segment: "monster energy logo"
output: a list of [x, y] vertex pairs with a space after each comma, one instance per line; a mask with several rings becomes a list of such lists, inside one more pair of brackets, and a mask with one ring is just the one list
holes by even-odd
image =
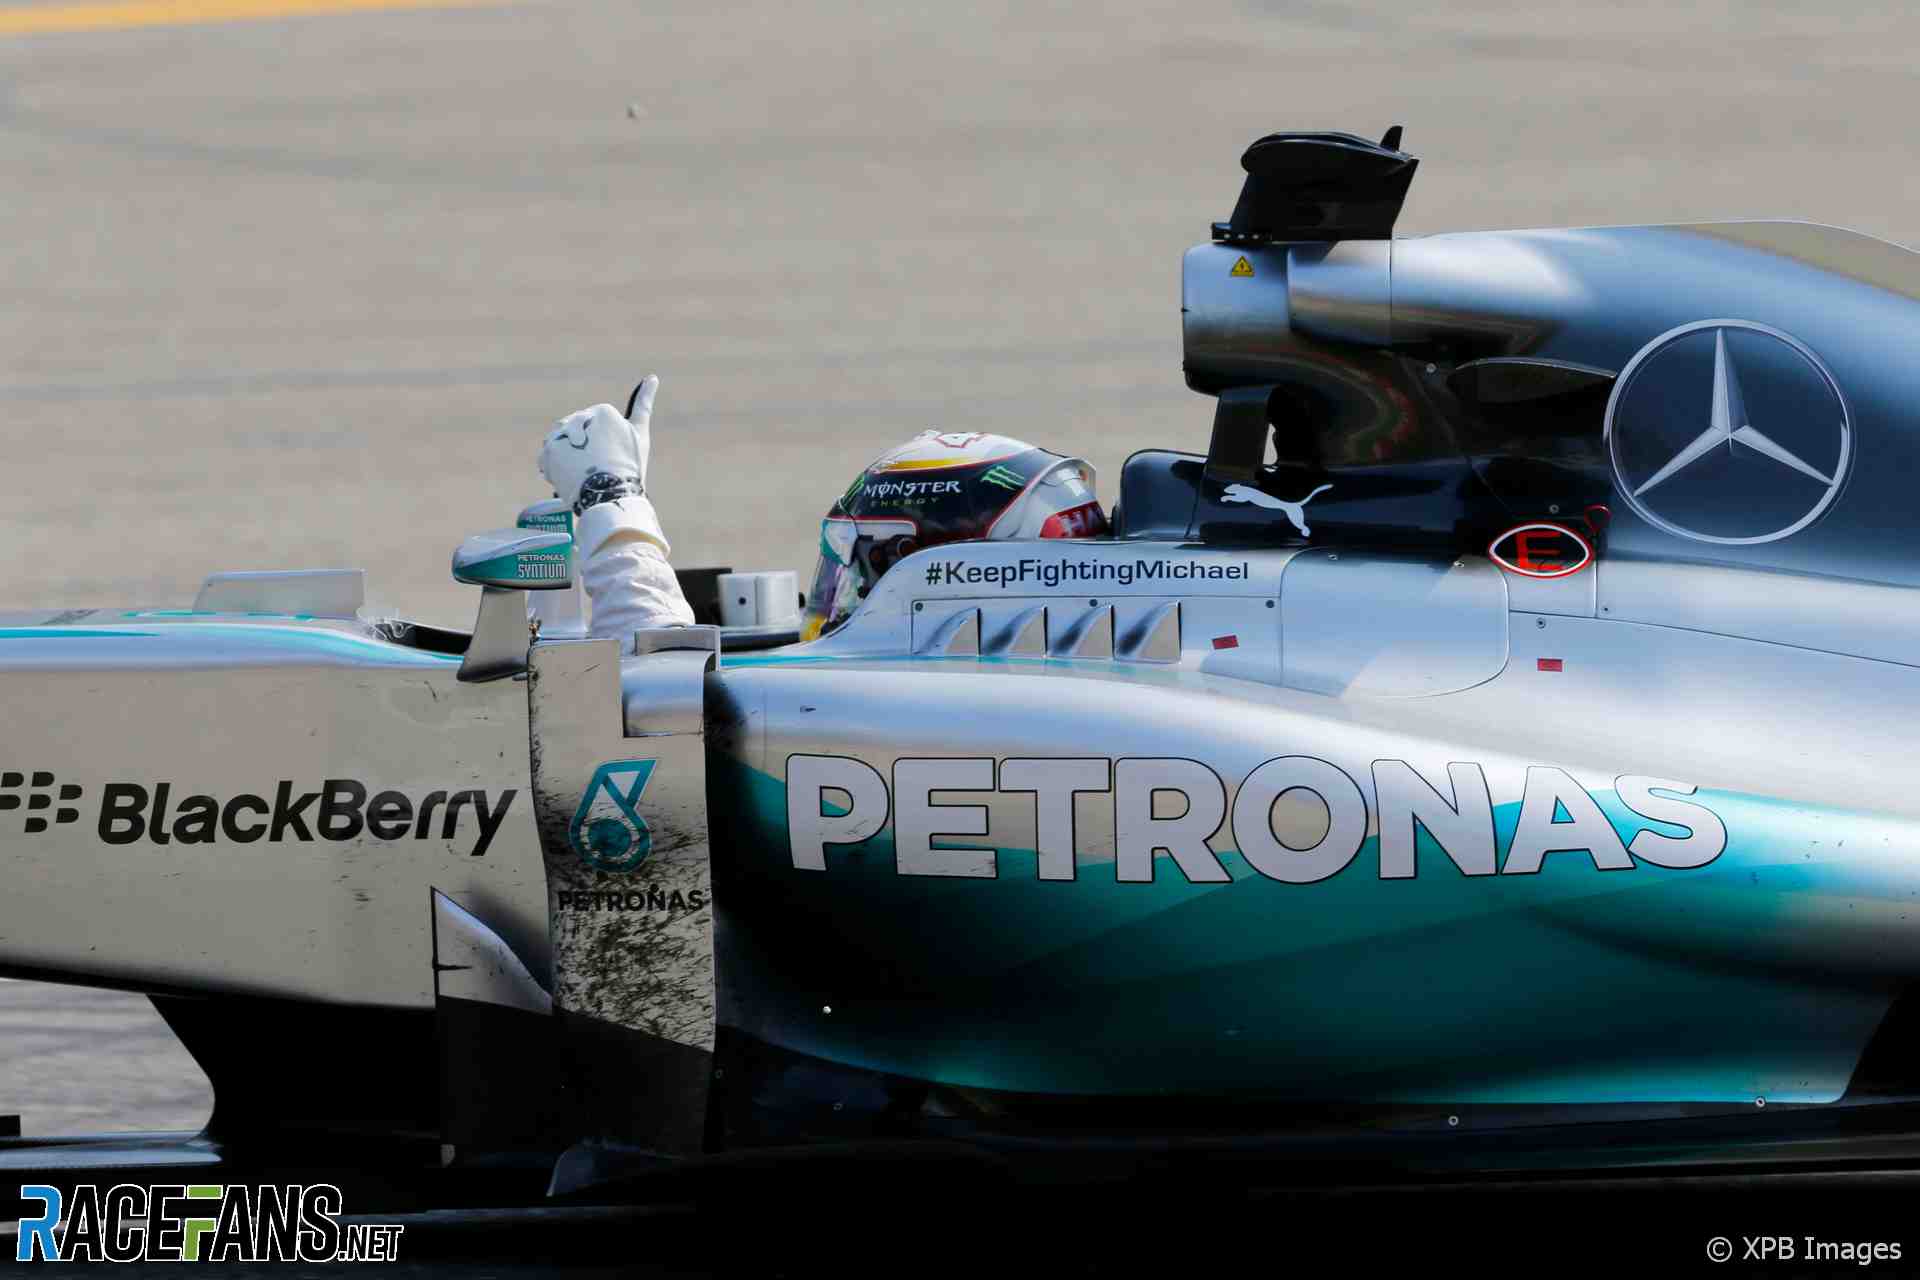
[[987, 483], [1014, 490], [1025, 488], [1026, 480], [1018, 474], [1005, 466], [995, 465], [982, 474], [982, 480]]

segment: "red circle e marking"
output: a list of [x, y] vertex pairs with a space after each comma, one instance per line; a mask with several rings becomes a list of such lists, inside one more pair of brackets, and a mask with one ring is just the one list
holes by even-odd
[[[1565, 526], [1548, 522], [1534, 522], [1511, 528], [1498, 536], [1488, 545], [1487, 556], [1504, 570], [1525, 577], [1547, 579], [1566, 577], [1579, 571], [1591, 563], [1595, 557], [1592, 545], [1578, 533]], [[1501, 547], [1510, 541], [1513, 545], [1511, 558], [1501, 552]], [[1576, 547], [1577, 554], [1569, 555]]]

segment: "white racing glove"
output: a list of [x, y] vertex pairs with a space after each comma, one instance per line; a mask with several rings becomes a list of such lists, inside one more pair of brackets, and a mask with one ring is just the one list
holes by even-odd
[[591, 634], [625, 641], [636, 628], [693, 623], [693, 616], [669, 564], [670, 545], [645, 489], [651, 447], [650, 418], [659, 379], [650, 374], [635, 392], [631, 419], [605, 403], [563, 417], [548, 433], [541, 447], [539, 467], [557, 496], [571, 503], [575, 516], [575, 553], [592, 609]]
[[631, 421], [608, 403], [575, 412], [558, 421], [543, 442], [539, 462], [541, 473], [552, 486], [556, 495], [572, 504], [577, 517], [595, 505], [633, 495], [644, 495], [646, 474], [651, 448], [650, 415], [659, 380], [650, 374], [635, 392]]

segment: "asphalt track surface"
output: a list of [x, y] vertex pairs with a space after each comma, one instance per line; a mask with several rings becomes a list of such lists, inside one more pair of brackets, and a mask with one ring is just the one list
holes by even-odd
[[[1772, 216], [1840, 223], [1907, 243], [1920, 239], [1920, 173], [1909, 134], [1920, 18], [1899, 3], [1823, 10], [1785, 5], [1263, 3], [806, 5], [548, 0], [426, 7], [375, 0], [136, 0], [103, 4], [0, 3], [0, 546], [0, 608], [188, 603], [203, 575], [220, 569], [365, 565], [377, 610], [464, 626], [475, 600], [445, 572], [450, 548], [544, 494], [532, 465], [538, 432], [563, 411], [624, 394], [643, 372], [661, 373], [652, 487], [681, 563], [808, 569], [820, 513], [870, 455], [925, 426], [1004, 431], [1088, 456], [1111, 485], [1126, 454], [1150, 444], [1204, 448], [1210, 409], [1179, 378], [1179, 254], [1232, 206], [1244, 143], [1278, 128], [1407, 129], [1407, 148], [1423, 158], [1401, 232]], [[137, 997], [0, 983], [0, 1112], [21, 1111], [26, 1133], [198, 1124], [209, 1102], [195, 1069]]]

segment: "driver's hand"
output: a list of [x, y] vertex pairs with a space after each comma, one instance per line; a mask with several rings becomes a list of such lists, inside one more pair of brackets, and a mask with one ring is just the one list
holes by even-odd
[[650, 413], [660, 379], [649, 374], [635, 394], [631, 421], [610, 404], [600, 404], [571, 414], [556, 423], [542, 443], [539, 468], [558, 496], [571, 504], [577, 516], [593, 505], [625, 496], [643, 494], [650, 450]]

